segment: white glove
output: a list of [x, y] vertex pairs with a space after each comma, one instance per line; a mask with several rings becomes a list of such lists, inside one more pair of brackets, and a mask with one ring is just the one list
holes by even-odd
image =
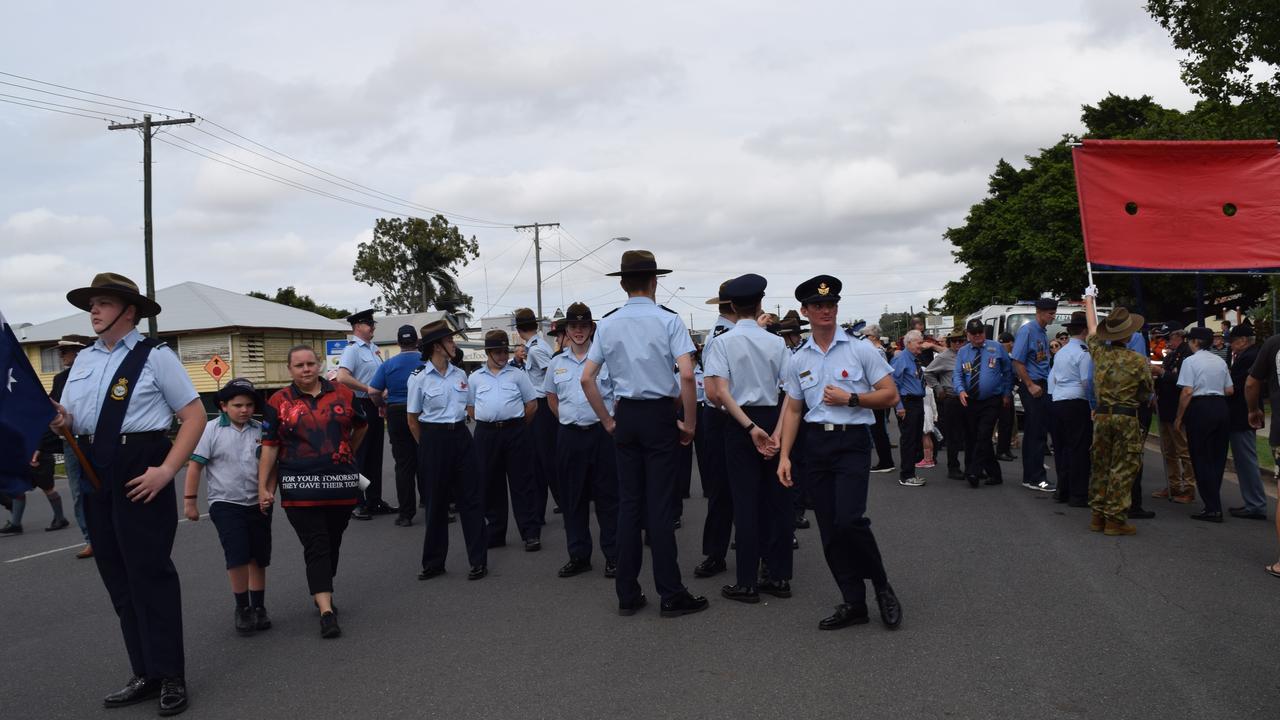
[[1096, 299], [1098, 293], [1098, 289], [1096, 285], [1092, 284], [1085, 288], [1084, 292], [1084, 296], [1090, 298]]

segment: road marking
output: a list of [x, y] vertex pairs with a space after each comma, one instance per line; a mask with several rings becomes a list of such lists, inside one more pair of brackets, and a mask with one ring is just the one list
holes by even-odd
[[[84, 547], [87, 543], [79, 543], [74, 545], [53, 549], [16, 558], [4, 561], [9, 564], [32, 559], [68, 550]], [[178, 523], [190, 522], [185, 518], [180, 518]], [[201, 519], [208, 517], [208, 513], [200, 515]]]

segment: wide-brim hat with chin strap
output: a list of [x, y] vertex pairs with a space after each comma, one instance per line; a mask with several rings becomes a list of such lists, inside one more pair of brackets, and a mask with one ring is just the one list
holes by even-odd
[[727, 280], [720, 284], [717, 296], [709, 299], [705, 301], [705, 304], [710, 305], [728, 304], [730, 301], [726, 295], [726, 288], [731, 280]]
[[420, 328], [418, 345], [421, 349], [431, 343], [462, 332], [462, 330], [458, 330], [451, 327], [446, 320], [442, 319], [425, 324]]
[[1072, 335], [1077, 334], [1082, 330], [1087, 327], [1087, 320], [1085, 311], [1073, 311], [1070, 320], [1064, 326], [1064, 331]]
[[503, 330], [499, 329], [493, 329], [486, 333], [484, 339], [484, 351], [488, 352], [491, 351], [504, 350], [510, 352], [512, 349], [510, 343], [508, 334]]
[[594, 322], [591, 310], [586, 304], [579, 302], [575, 302], [568, 307], [561, 322], [562, 330], [568, 323], [581, 322], [589, 323]]
[[90, 301], [94, 296], [112, 295], [137, 308], [138, 319], [156, 316], [161, 313], [161, 306], [140, 292], [137, 284], [125, 276], [114, 273], [98, 273], [89, 286], [73, 289], [66, 294], [67, 299], [73, 306], [88, 312], [91, 308]]
[[58, 351], [77, 351], [88, 347], [92, 345], [96, 342], [96, 338], [92, 337], [72, 334], [74, 335], [65, 335], [60, 338], [56, 345]]
[[1129, 340], [1133, 334], [1142, 328], [1145, 322], [1143, 316], [1131, 313], [1125, 307], [1117, 307], [1104, 319], [1098, 325], [1096, 335], [1099, 340], [1106, 341]]
[[645, 275], [651, 274], [656, 275], [670, 274], [671, 270], [658, 268], [655, 257], [652, 252], [645, 250], [627, 250], [622, 254], [619, 271], [605, 274], [609, 276], [619, 276], [640, 274]]

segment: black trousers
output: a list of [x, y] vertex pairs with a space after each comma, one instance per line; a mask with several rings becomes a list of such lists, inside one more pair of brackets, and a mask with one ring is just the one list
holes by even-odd
[[730, 543], [734, 514], [732, 495], [729, 489], [728, 472], [724, 448], [724, 437], [727, 421], [727, 414], [709, 404], [702, 411], [697, 431], [705, 433], [706, 446], [709, 450], [707, 458], [700, 470], [706, 471], [701, 477], [703, 490], [708, 502], [702, 537], [702, 552], [705, 557], [723, 560], [727, 554]]
[[425, 501], [426, 525], [423, 548], [422, 566], [425, 571], [444, 567], [448, 549], [448, 506], [451, 501], [456, 503], [470, 566], [487, 566], [487, 539], [485, 535], [483, 504], [483, 483], [478, 471], [472, 434], [461, 422], [448, 427], [419, 422], [420, 440], [418, 447], [419, 489]]
[[418, 452], [417, 447], [407, 423], [406, 404], [392, 404], [387, 406], [387, 432], [390, 440], [394, 464], [397, 498], [400, 517], [410, 519], [416, 515], [417, 505], [416, 493]]
[[614, 435], [619, 483], [619, 501], [617, 538], [618, 560], [616, 589], [620, 604], [633, 604], [641, 593], [638, 577], [642, 564], [641, 527], [646, 527], [652, 560], [655, 586], [661, 598], [666, 600], [686, 591], [679, 572], [674, 526], [672, 496], [675, 492], [676, 452], [679, 442], [674, 405], [672, 399], [634, 400], [624, 398], [618, 401], [615, 411], [616, 425]]
[[477, 421], [474, 435], [477, 461], [483, 485], [486, 533], [490, 548], [505, 543], [508, 524], [508, 486], [510, 494], [510, 508], [514, 516], [522, 541], [540, 539], [542, 523], [537, 506], [538, 492], [531, 441], [531, 433], [522, 417], [498, 425]]
[[844, 431], [823, 431], [821, 425], [810, 425], [804, 451], [809, 466], [808, 484], [823, 545], [824, 557], [846, 604], [866, 606], [866, 580], [871, 580], [875, 588], [885, 587], [888, 582], [881, 555], [866, 513], [872, 439], [869, 431], [855, 426]]
[[541, 525], [545, 524], [548, 492], [557, 506], [561, 505], [560, 485], [557, 475], [557, 465], [556, 454], [559, 420], [551, 410], [545, 397], [537, 399], [537, 409], [530, 429], [534, 454], [534, 479], [536, 484], [535, 509], [537, 521]]
[[1088, 502], [1089, 487], [1091, 474], [1091, 451], [1093, 424], [1089, 402], [1083, 399], [1055, 400], [1051, 404], [1054, 441], [1054, 456], [1057, 475], [1057, 498], [1079, 504]]
[[900, 478], [906, 479], [916, 477], [916, 464], [923, 459], [923, 433], [924, 417], [923, 396], [900, 396], [905, 414], [898, 421], [900, 432], [899, 445], [900, 465], [899, 470]]
[[[118, 617], [133, 674], [150, 679], [185, 676], [180, 580], [170, 556], [178, 522], [175, 483], [169, 483], [149, 502], [132, 502], [127, 496], [126, 483], [145, 472], [146, 468], [162, 464], [172, 445], [164, 436], [133, 439], [118, 448], [111, 466], [95, 468], [103, 486], [84, 495], [84, 510], [96, 566]], [[90, 447], [84, 447], [87, 456], [94, 457]]]
[[998, 396], [985, 399], [977, 400], [970, 397], [965, 411], [966, 433], [965, 474], [967, 478], [975, 477], [985, 472], [988, 478], [995, 481], [1002, 481], [1002, 472], [992, 447], [993, 430], [1000, 417], [1003, 406], [1003, 397]]
[[1194, 396], [1183, 418], [1187, 434], [1189, 454], [1205, 510], [1209, 512], [1221, 512], [1220, 492], [1229, 446], [1229, 420], [1226, 399], [1222, 396]]
[[965, 410], [957, 395], [952, 392], [948, 392], [942, 402], [942, 414], [944, 418], [944, 433], [946, 444], [947, 456], [946, 460], [948, 469], [958, 471], [962, 470], [960, 458], [962, 450], [967, 446], [967, 434], [965, 416]]
[[367, 431], [360, 446], [357, 450], [357, 462], [361, 473], [371, 482], [363, 493], [363, 504], [367, 507], [374, 507], [383, 502], [382, 486], [384, 431], [385, 424], [376, 404], [367, 398], [356, 398], [355, 402], [359, 403], [368, 421]]
[[[795, 521], [790, 488], [783, 487], [777, 478], [778, 456], [766, 459], [757, 451], [748, 433], [735, 423], [727, 423], [723, 434], [725, 454], [736, 528], [736, 563], [737, 585], [755, 588], [761, 559], [766, 562], [770, 580], [790, 580], [792, 576], [792, 553], [791, 536]], [[776, 426], [779, 414], [778, 406], [743, 407], [747, 416], [759, 427], [767, 432]]]
[[[1046, 480], [1047, 475], [1044, 466], [1047, 439], [1050, 425], [1051, 399], [1046, 391], [1035, 399], [1025, 387], [1018, 391], [1024, 413], [1023, 438], [1021, 455], [1023, 483], [1037, 484]], [[1045, 390], [1046, 382], [1033, 380], [1032, 383]]]
[[1130, 517], [1136, 511], [1143, 511], [1143, 497], [1141, 481], [1144, 470], [1145, 445], [1149, 432], [1154, 411], [1149, 402], [1139, 405], [1138, 416], [1144, 451], [1139, 454], [1139, 463], [1131, 488]]
[[870, 429], [871, 435], [874, 441], [878, 466], [891, 467], [894, 463], [891, 444], [887, 431], [887, 409], [874, 410], [875, 422]]
[[557, 475], [561, 482], [560, 499], [565, 528], [568, 554], [572, 558], [590, 560], [593, 548], [590, 526], [590, 505], [594, 502], [600, 533], [600, 547], [607, 563], [617, 564], [618, 480], [615, 450], [609, 433], [597, 422], [589, 427], [561, 425], [558, 432], [557, 451]]
[[309, 594], [333, 592], [333, 579], [336, 575], [339, 561], [339, 553], [343, 535], [349, 523], [352, 509], [350, 505], [317, 507], [285, 507], [285, 514], [302, 544]]
[[[803, 452], [793, 452], [791, 457], [793, 486], [790, 490], [792, 497], [792, 504], [793, 512], [797, 520], [807, 509], [812, 508], [812, 499], [809, 495], [806, 482], [807, 466]], [[793, 447], [803, 449], [807, 438], [807, 423], [801, 422], [798, 428]], [[790, 527], [788, 536], [793, 535], [795, 527]]]
[[998, 436], [996, 454], [1001, 455], [1011, 455], [1011, 445], [1013, 437], [1016, 433], [1016, 413], [1011, 403], [1008, 407], [1001, 406], [996, 428]]

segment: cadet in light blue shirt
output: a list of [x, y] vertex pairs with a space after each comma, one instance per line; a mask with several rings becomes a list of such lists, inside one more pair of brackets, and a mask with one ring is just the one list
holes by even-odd
[[407, 384], [407, 412], [410, 417], [424, 423], [444, 424], [461, 422], [467, 419], [467, 407], [469, 403], [470, 386], [466, 372], [451, 364], [447, 364], [443, 375], [431, 362], [413, 372]]
[[526, 353], [525, 369], [537, 397], [537, 407], [532, 416], [533, 471], [537, 485], [537, 502], [539, 522], [545, 524], [545, 510], [549, 493], [553, 496], [556, 506], [560, 506], [558, 491], [560, 483], [556, 476], [556, 464], [555, 451], [558, 422], [548, 404], [544, 387], [545, 378], [552, 356], [552, 345], [539, 334], [541, 323], [530, 308], [520, 308], [514, 314], [515, 326], [518, 336], [524, 340]]
[[[737, 321], [733, 327], [704, 348], [706, 378], [720, 378], [727, 381], [729, 392], [739, 406], [777, 406], [779, 398], [778, 389], [783, 370], [791, 355], [783, 339], [761, 327], [755, 320], [743, 318]], [[773, 428], [766, 428], [768, 434]]]
[[1055, 357], [1049, 378], [1049, 392], [1055, 402], [1070, 400], [1087, 400], [1093, 402], [1092, 384], [1093, 380], [1093, 362], [1084, 342], [1078, 338], [1074, 337], [1069, 339]]
[[529, 405], [537, 400], [537, 396], [527, 373], [504, 363], [496, 371], [488, 364], [473, 372], [469, 379], [470, 385], [468, 404], [472, 409], [475, 420], [483, 422], [502, 422], [524, 417], [532, 418], [534, 408]]
[[1222, 522], [1220, 491], [1230, 440], [1230, 419], [1226, 396], [1234, 394], [1234, 386], [1227, 364], [1209, 349], [1214, 335], [1207, 327], [1194, 327], [1187, 334], [1187, 341], [1194, 352], [1182, 362], [1177, 383], [1181, 387], [1175, 429], [1180, 431], [1185, 427], [1190, 458], [1204, 508], [1201, 512], [1191, 515], [1193, 519], [1218, 523]]
[[[174, 351], [166, 346], [159, 346], [149, 354], [132, 393], [120, 432], [125, 434], [170, 429], [175, 408], [180, 409], [199, 398], [189, 377]], [[142, 338], [135, 328], [108, 349], [102, 338], [78, 354], [69, 374], [62, 398], [62, 404], [73, 417], [72, 433], [76, 435], [93, 434], [96, 429], [100, 407], [120, 365], [126, 356]]]
[[338, 380], [352, 389], [357, 398], [369, 398], [369, 384], [383, 361], [372, 341], [376, 323], [373, 319], [373, 310], [366, 310], [348, 317], [348, 321], [352, 324], [354, 338], [344, 350], [339, 361], [339, 371]]
[[1229, 370], [1225, 362], [1218, 356], [1209, 350], [1207, 344], [1184, 360], [1178, 378], [1177, 385], [1191, 390], [1191, 397], [1214, 396], [1224, 396], [1230, 393], [1234, 386], [1231, 380]]
[[675, 313], [659, 306], [651, 298], [631, 297], [622, 307], [604, 316], [598, 325], [596, 336], [586, 358], [598, 366], [609, 364], [616, 397], [637, 400], [644, 400], [679, 397], [681, 390], [671, 370], [678, 358], [690, 355], [696, 350], [684, 324]]
[[368, 422], [365, 437], [356, 451], [356, 461], [360, 471], [369, 481], [356, 508], [352, 511], [352, 519], [370, 520], [372, 515], [396, 513], [400, 509], [386, 503], [382, 494], [382, 476], [385, 421], [379, 407], [385, 403], [385, 392], [372, 388], [370, 384], [383, 361], [373, 341], [376, 325], [373, 309], [353, 313], [347, 320], [351, 325], [354, 338], [344, 350], [340, 359], [337, 381], [351, 389], [355, 393], [357, 405], [362, 407]]
[[[546, 376], [543, 389], [548, 398], [555, 398], [552, 404], [560, 423], [564, 425], [591, 426], [599, 421], [583, 392], [580, 381], [583, 367], [587, 359], [587, 344], [583, 347], [581, 357], [568, 347], [552, 357]], [[611, 415], [615, 400], [607, 366], [603, 366], [597, 378], [597, 386]]]
[[1091, 472], [1091, 451], [1093, 436], [1092, 410], [1097, 406], [1093, 386], [1094, 364], [1086, 343], [1088, 325], [1085, 312], [1075, 311], [1064, 329], [1070, 337], [1055, 356], [1049, 378], [1049, 393], [1052, 398], [1051, 409], [1055, 430], [1053, 434], [1057, 488], [1054, 498], [1056, 502], [1066, 502], [1078, 507], [1087, 507]]

